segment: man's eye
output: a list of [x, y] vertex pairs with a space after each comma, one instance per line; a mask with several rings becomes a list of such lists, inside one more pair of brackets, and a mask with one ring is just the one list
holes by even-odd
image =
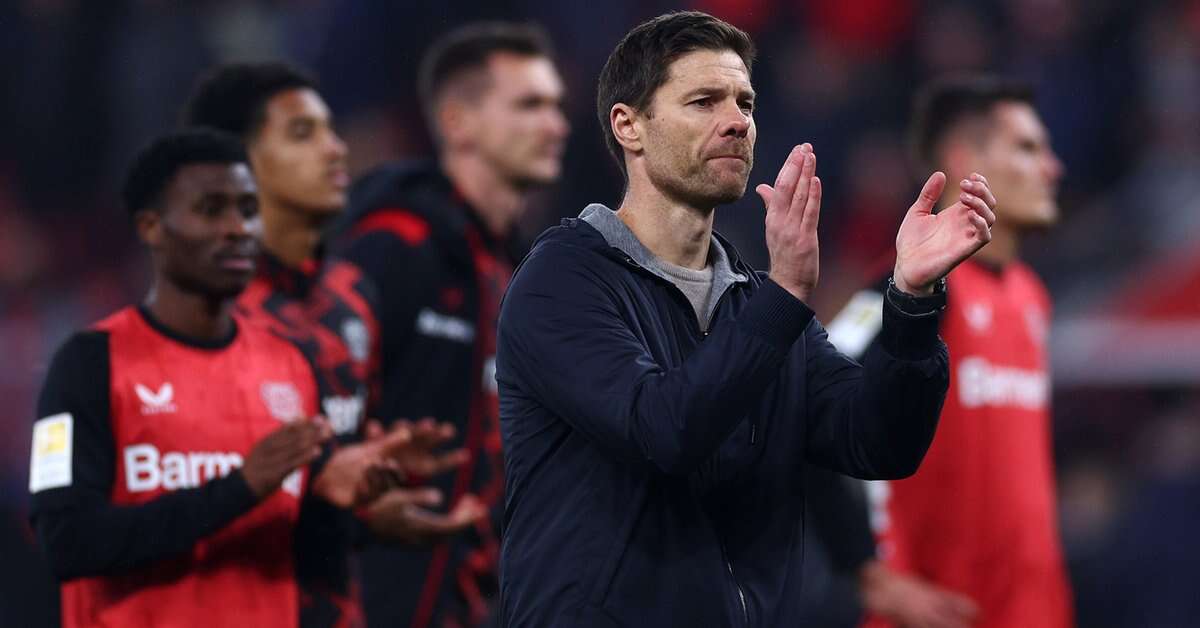
[[239, 203], [239, 210], [244, 217], [249, 218], [256, 216], [259, 212], [259, 210], [257, 198], [253, 197], [243, 198]]

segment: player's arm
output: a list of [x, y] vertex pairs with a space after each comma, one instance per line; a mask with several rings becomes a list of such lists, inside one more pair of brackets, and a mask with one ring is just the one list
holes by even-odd
[[505, 298], [499, 322], [497, 379], [501, 387], [518, 391], [503, 402], [518, 405], [523, 398], [546, 407], [613, 454], [637, 461], [647, 461], [666, 473], [685, 475], [711, 456], [775, 378], [790, 349], [814, 313], [770, 280], [761, 285], [736, 320], [716, 327], [683, 363], [671, 369], [657, 363], [636, 333], [616, 310], [617, 299], [578, 249], [550, 242], [535, 248], [516, 275]]
[[286, 473], [307, 461], [305, 456], [296, 457], [297, 464], [283, 451], [302, 448], [305, 439], [275, 436], [249, 455], [244, 468], [195, 488], [174, 491], [137, 506], [114, 505], [110, 501], [116, 466], [116, 455], [110, 418], [108, 336], [100, 331], [77, 334], [62, 347], [54, 357], [38, 403], [39, 422], [35, 423], [31, 470], [32, 516], [37, 537], [57, 578], [66, 579], [115, 573], [186, 552], [200, 539], [216, 531], [252, 508], [276, 487]]

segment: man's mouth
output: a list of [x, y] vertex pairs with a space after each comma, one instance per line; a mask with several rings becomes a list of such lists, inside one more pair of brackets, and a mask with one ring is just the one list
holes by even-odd
[[247, 253], [227, 253], [216, 256], [216, 260], [219, 267], [225, 270], [244, 272], [253, 272], [255, 269], [255, 255]]
[[335, 168], [329, 172], [327, 176], [333, 185], [341, 189], [348, 187], [350, 183], [350, 177], [347, 170], [344, 168]]

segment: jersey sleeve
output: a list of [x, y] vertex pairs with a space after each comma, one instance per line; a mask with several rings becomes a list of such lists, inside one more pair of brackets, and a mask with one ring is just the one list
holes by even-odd
[[137, 506], [117, 506], [110, 501], [116, 465], [109, 398], [109, 346], [107, 332], [83, 332], [69, 339], [54, 356], [38, 402], [38, 418], [33, 427], [30, 486], [33, 524], [39, 542], [55, 575], [61, 580], [117, 573], [188, 551], [196, 541], [220, 529], [258, 503], [239, 470], [196, 488], [173, 491]]
[[[391, 366], [404, 363], [403, 356], [409, 350], [420, 308], [431, 301], [437, 279], [429, 270], [435, 266], [429, 258], [432, 248], [426, 245], [429, 227], [423, 219], [403, 209], [381, 209], [367, 215], [338, 240], [333, 252], [337, 257], [358, 267], [374, 290], [373, 298], [369, 300], [379, 332], [377, 367], [375, 371], [377, 386], [372, 386], [370, 403], [373, 412], [382, 412], [393, 405], [391, 395], [409, 385], [407, 374]], [[386, 422], [396, 417], [380, 416]]]

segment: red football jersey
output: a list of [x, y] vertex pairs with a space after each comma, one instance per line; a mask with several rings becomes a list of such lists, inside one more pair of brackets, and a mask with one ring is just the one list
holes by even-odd
[[[139, 505], [169, 491], [198, 486], [240, 467], [254, 444], [287, 420], [315, 414], [316, 390], [311, 369], [294, 346], [253, 325], [240, 324], [236, 339], [221, 349], [204, 349], [180, 343], [153, 329], [135, 308], [126, 308], [93, 327], [109, 334], [111, 423], [117, 465], [110, 500], [115, 505]], [[298, 593], [293, 571], [292, 529], [297, 519], [304, 480], [302, 469], [285, 479], [282, 488], [228, 525], [194, 544], [189, 553], [119, 575], [75, 579], [62, 585], [63, 624], [67, 626], [233, 626], [288, 627], [297, 625]]]
[[[1073, 624], [1072, 603], [1058, 535], [1049, 405], [1050, 387], [1045, 339], [1050, 317], [1049, 297], [1039, 279], [1024, 264], [1012, 263], [998, 271], [968, 260], [948, 276], [948, 303], [941, 330], [951, 356], [951, 383], [934, 441], [917, 474], [902, 481], [868, 483], [881, 557], [893, 566], [969, 596], [981, 607], [977, 627], [1061, 628]], [[870, 620], [869, 627], [887, 626], [886, 621]]]

